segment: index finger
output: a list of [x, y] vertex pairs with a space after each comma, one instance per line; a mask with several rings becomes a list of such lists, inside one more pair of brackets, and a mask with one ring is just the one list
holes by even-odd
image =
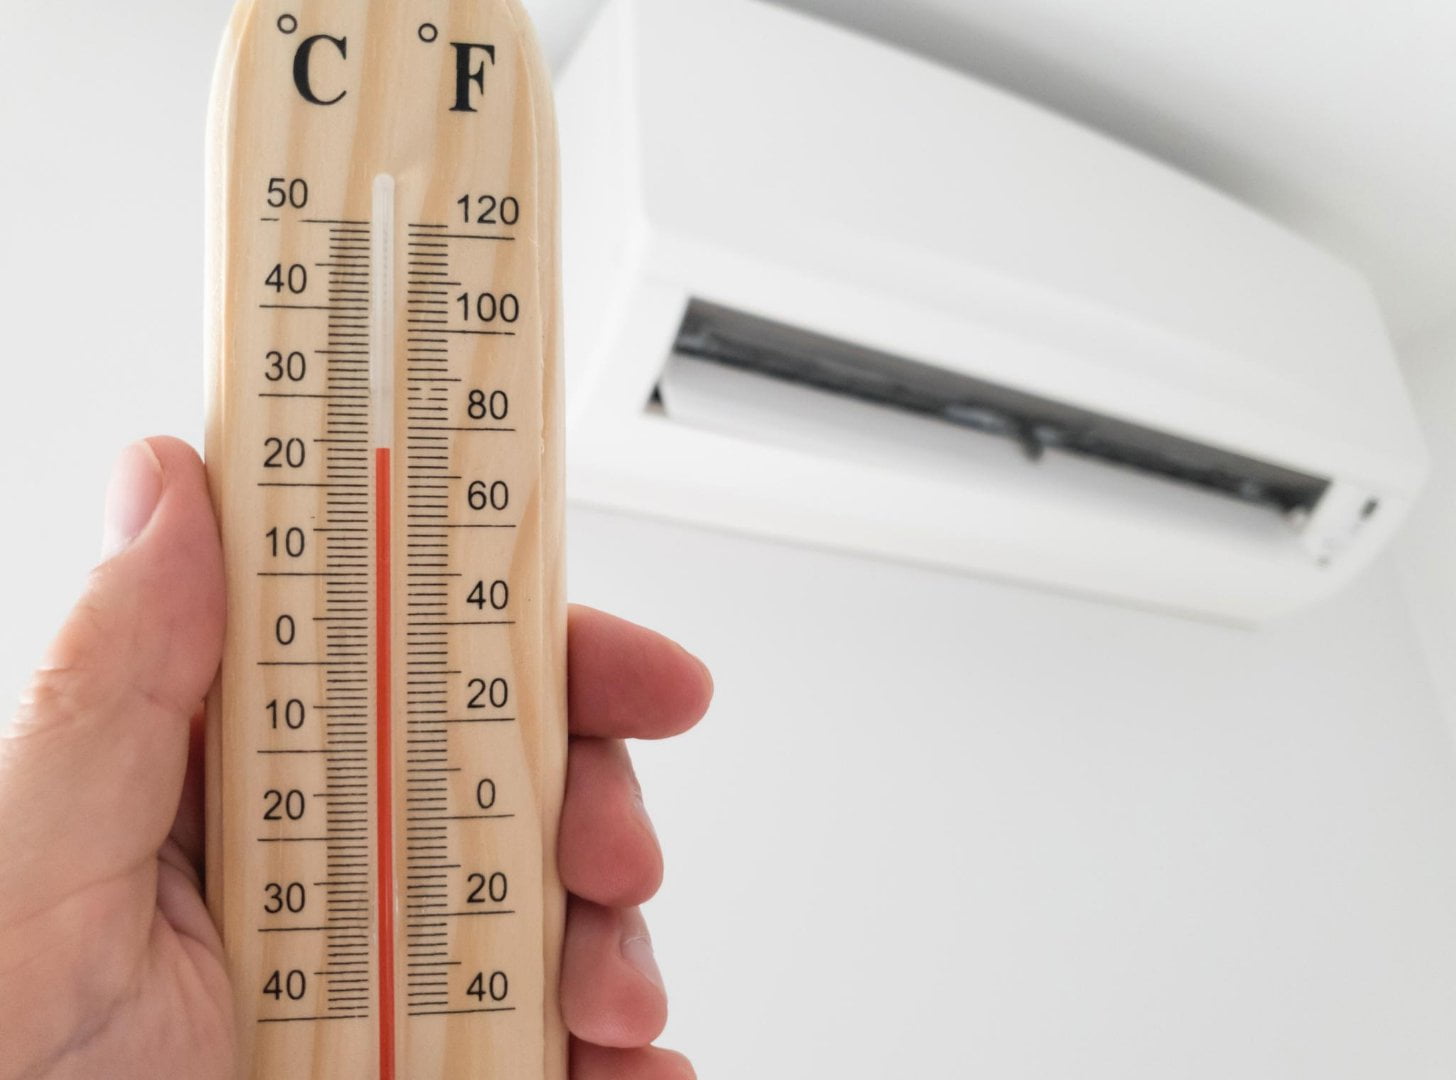
[[568, 669], [570, 727], [572, 735], [607, 738], [663, 739], [691, 729], [706, 712], [713, 693], [713, 681], [705, 665], [667, 637], [589, 607], [573, 606], [569, 612]]

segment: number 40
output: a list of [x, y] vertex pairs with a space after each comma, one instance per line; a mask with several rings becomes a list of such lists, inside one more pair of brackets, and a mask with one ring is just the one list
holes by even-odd
[[497, 1003], [505, 1001], [509, 993], [508, 977], [504, 972], [496, 971], [488, 976], [483, 972], [476, 973], [467, 990], [467, 994], [479, 1001], [484, 1001], [487, 997]]

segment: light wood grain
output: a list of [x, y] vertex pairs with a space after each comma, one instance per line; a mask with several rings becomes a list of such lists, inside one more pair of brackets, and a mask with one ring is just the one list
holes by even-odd
[[[209, 348], [212, 362], [206, 457], [224, 542], [230, 609], [223, 673], [208, 705], [208, 898], [228, 950], [247, 1077], [566, 1080], [566, 1038], [557, 1003], [564, 902], [554, 858], [565, 767], [566, 721], [556, 141], [548, 82], [529, 23], [515, 0], [246, 0], [228, 27], [215, 84], [209, 157]], [[367, 296], [381, 271], [368, 249], [375, 230], [376, 177], [394, 178], [395, 323], [389, 538], [391, 821], [379, 821], [380, 554], [371, 534], [377, 507], [371, 430], [380, 401], [369, 379], [377, 315]], [[465, 195], [517, 200], [515, 223], [467, 221], [458, 200]], [[393, 899], [394, 1001], [380, 1002], [382, 895]], [[456, 42], [493, 45], [494, 61], [471, 49], [468, 71], [484, 66], [483, 87], [469, 84], [461, 111]], [[514, 323], [457, 299], [485, 293], [519, 300]], [[308, 183], [306, 205], [269, 205], [273, 179]], [[505, 610], [469, 603], [475, 581], [508, 585]], [[469, 486], [507, 484], [508, 506], [473, 508]], [[294, 75], [298, 49], [316, 34], [304, 88], [328, 105], [307, 101]], [[380, 826], [392, 837], [395, 877], [380, 890]], [[475, 873], [502, 902], [470, 904]], [[383, 1063], [379, 1044], [392, 1014], [396, 1053]], [[281, 819], [264, 821], [272, 791], [286, 797]], [[270, 439], [282, 440], [281, 469], [265, 469]], [[302, 886], [302, 911], [288, 911], [287, 885]], [[288, 701], [303, 704], [303, 726], [289, 729]], [[304, 798], [300, 820], [286, 817], [289, 792]], [[490, 415], [497, 391], [509, 399], [506, 420]], [[309, 279], [296, 295], [286, 281], [296, 265]], [[496, 679], [508, 684], [508, 703], [494, 707]], [[283, 289], [265, 284], [274, 266], [283, 266]], [[489, 402], [483, 419], [469, 396], [479, 389]], [[470, 995], [474, 974], [484, 974], [485, 997]], [[289, 447], [302, 447], [303, 464], [289, 467]]]

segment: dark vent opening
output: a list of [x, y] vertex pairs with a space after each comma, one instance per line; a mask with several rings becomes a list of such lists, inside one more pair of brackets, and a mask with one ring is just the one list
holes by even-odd
[[[678, 354], [924, 416], [1017, 442], [1033, 462], [1051, 448], [1207, 490], [1284, 513], [1313, 510], [1330, 486], [1328, 480], [1098, 414], [1081, 408], [694, 299], [689, 305], [674, 346]], [[656, 389], [652, 401], [662, 401]]]

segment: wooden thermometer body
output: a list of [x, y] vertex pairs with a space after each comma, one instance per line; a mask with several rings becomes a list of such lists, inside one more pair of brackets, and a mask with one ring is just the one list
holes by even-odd
[[554, 865], [566, 748], [555, 125], [547, 76], [518, 0], [242, 0], [229, 27], [218, 70], [211, 121], [209, 242], [211, 383], [207, 460], [223, 534], [230, 609], [224, 667], [209, 707], [208, 893], [233, 973], [245, 1076], [266, 1080], [566, 1080], [566, 1040], [556, 1001], [564, 902]]

